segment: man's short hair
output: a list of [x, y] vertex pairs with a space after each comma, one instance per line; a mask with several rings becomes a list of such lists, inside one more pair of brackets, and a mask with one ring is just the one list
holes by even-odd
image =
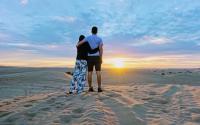
[[97, 34], [98, 30], [99, 29], [95, 26], [93, 26], [92, 28], [92, 32], [91, 30], [92, 34]]

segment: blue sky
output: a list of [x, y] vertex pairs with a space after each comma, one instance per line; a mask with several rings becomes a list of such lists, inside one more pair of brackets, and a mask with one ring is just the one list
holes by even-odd
[[89, 35], [90, 33], [90, 28], [94, 25], [98, 26], [99, 30], [99, 34], [102, 38], [104, 43], [104, 65], [110, 66], [113, 58], [119, 58], [125, 62], [127, 66], [136, 67], [200, 67], [200, 0], [113, 0], [87, 0], [83, 1], [79, 0], [0, 0], [0, 59], [1, 57], [0, 65], [36, 66], [73, 66], [76, 53], [75, 45], [80, 34]]

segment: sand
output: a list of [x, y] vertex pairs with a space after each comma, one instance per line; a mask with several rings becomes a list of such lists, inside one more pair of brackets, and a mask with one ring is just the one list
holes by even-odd
[[[104, 92], [100, 93], [94, 92], [89, 93], [86, 91], [78, 95], [68, 95], [63, 87], [68, 87], [70, 79], [70, 75], [65, 75], [63, 69], [42, 69], [32, 72], [22, 71], [21, 74], [7, 73], [7, 77], [0, 77], [1, 86], [12, 89], [12, 90], [6, 89], [11, 93], [12, 97], [4, 94], [6, 93], [0, 90], [0, 94], [4, 93], [0, 101], [0, 124], [3, 125], [74, 125], [150, 125], [200, 125], [200, 86], [197, 85], [198, 81], [194, 81], [195, 84], [179, 84], [181, 83], [176, 84], [168, 83], [164, 84], [153, 82], [153, 79], [149, 84], [145, 81], [128, 83], [124, 83], [120, 81], [122, 83], [107, 83], [103, 84]], [[12, 94], [14, 88], [21, 89], [17, 87], [27, 88], [31, 88], [33, 85], [33, 89], [28, 89], [33, 92], [24, 93], [19, 91], [13, 93], [21, 93], [16, 95]], [[150, 72], [150, 76], [162, 73], [162, 70], [155, 73], [152, 69]], [[197, 70], [193, 71], [195, 79], [199, 74]], [[33, 79], [37, 77], [38, 79], [32, 81], [28, 79]], [[148, 73], [145, 70], [145, 76], [146, 78]], [[15, 80], [18, 79], [17, 84], [11, 83], [17, 81]], [[171, 74], [166, 73], [169, 78]], [[28, 69], [28, 71], [32, 71], [34, 69]], [[159, 75], [159, 78], [164, 76]], [[164, 71], [168, 73], [168, 70]], [[51, 89], [48, 88], [49, 85]], [[22, 86], [26, 85], [26, 87]]]

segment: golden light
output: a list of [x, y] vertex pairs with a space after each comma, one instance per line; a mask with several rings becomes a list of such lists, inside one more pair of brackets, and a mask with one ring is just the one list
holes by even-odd
[[113, 62], [114, 67], [117, 68], [123, 68], [124, 66], [124, 61], [120, 59], [115, 59]]

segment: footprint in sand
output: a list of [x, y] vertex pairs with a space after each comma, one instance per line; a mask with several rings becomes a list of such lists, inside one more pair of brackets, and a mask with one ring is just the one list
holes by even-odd
[[194, 116], [192, 119], [193, 122], [200, 123], [200, 116]]
[[26, 116], [30, 118], [32, 118], [36, 116], [37, 115], [37, 111], [33, 112], [35, 111], [29, 111], [25, 113]]
[[144, 117], [143, 112], [145, 112], [145, 108], [141, 105], [136, 106], [131, 109], [125, 105], [120, 102], [119, 102], [116, 100], [112, 99], [108, 99], [108, 100], [103, 101], [104, 104], [110, 107], [112, 111], [116, 114], [117, 119], [119, 123], [120, 124], [124, 125], [128, 123], [135, 123], [137, 125], [144, 125], [144, 122], [140, 117], [136, 116], [135, 112], [137, 112], [141, 113], [141, 116]]
[[55, 107], [58, 109], [63, 108], [68, 108], [74, 105], [72, 104], [74, 103], [67, 102], [63, 102], [59, 104]]
[[40, 109], [42, 110], [40, 111], [49, 111], [50, 109], [50, 107], [45, 107]]
[[72, 116], [70, 115], [62, 115], [60, 116], [59, 116], [61, 123], [68, 123], [72, 120]]
[[110, 93], [105, 95], [108, 95], [106, 96], [113, 97], [118, 97], [122, 96], [116, 93]]
[[200, 114], [200, 108], [192, 108], [189, 110], [193, 113]]
[[83, 116], [83, 114], [72, 114], [72, 116], [71, 114], [72, 118], [79, 118]]
[[98, 98], [100, 101], [103, 101], [110, 98], [107, 96], [102, 96]]
[[14, 98], [14, 100], [19, 101], [17, 100], [21, 100], [21, 98]]
[[25, 104], [24, 107], [30, 107], [34, 105], [31, 104]]
[[80, 98], [81, 100], [85, 100], [89, 97], [85, 95], [83, 96], [81, 96]]
[[0, 104], [0, 107], [5, 106], [2, 104]]
[[56, 98], [54, 97], [55, 98], [51, 98], [46, 101], [48, 104], [51, 104], [55, 102]]
[[141, 100], [148, 101], [148, 100], [152, 100], [154, 98], [150, 97], [143, 97], [145, 98], [141, 98]]
[[13, 112], [4, 111], [0, 111], [0, 118], [1, 118], [8, 115], [12, 113]]
[[137, 116], [142, 119], [143, 118], [144, 120], [145, 116], [145, 115], [147, 111], [147, 109], [144, 105], [140, 104], [137, 104], [133, 106], [132, 109], [133, 113]]
[[85, 112], [85, 109], [81, 107], [73, 110], [72, 111], [72, 115], [71, 113], [72, 118], [78, 118], [82, 117], [84, 112]]
[[155, 98], [151, 100], [150, 101], [150, 102], [160, 104], [166, 104], [170, 103], [170, 100], [169, 99], [161, 98]]
[[39, 100], [29, 100], [31, 101], [26, 101], [30, 103], [35, 103]]
[[2, 103], [4, 103], [4, 105], [6, 105], [13, 104], [10, 102], [6, 101]]
[[148, 92], [149, 95], [154, 95], [152, 96], [157, 95], [157, 93], [152, 91]]
[[71, 111], [74, 113], [78, 113], [79, 114], [84, 112], [86, 110], [84, 109], [81, 107], [82, 108], [78, 108]]
[[161, 112], [165, 113], [169, 113], [170, 111], [166, 109], [161, 109]]
[[4, 123], [9, 123], [9, 124], [13, 123], [11, 124], [16, 123], [16, 121], [20, 119], [20, 117], [18, 117], [22, 115], [19, 113], [15, 113], [13, 114], [4, 120]]

